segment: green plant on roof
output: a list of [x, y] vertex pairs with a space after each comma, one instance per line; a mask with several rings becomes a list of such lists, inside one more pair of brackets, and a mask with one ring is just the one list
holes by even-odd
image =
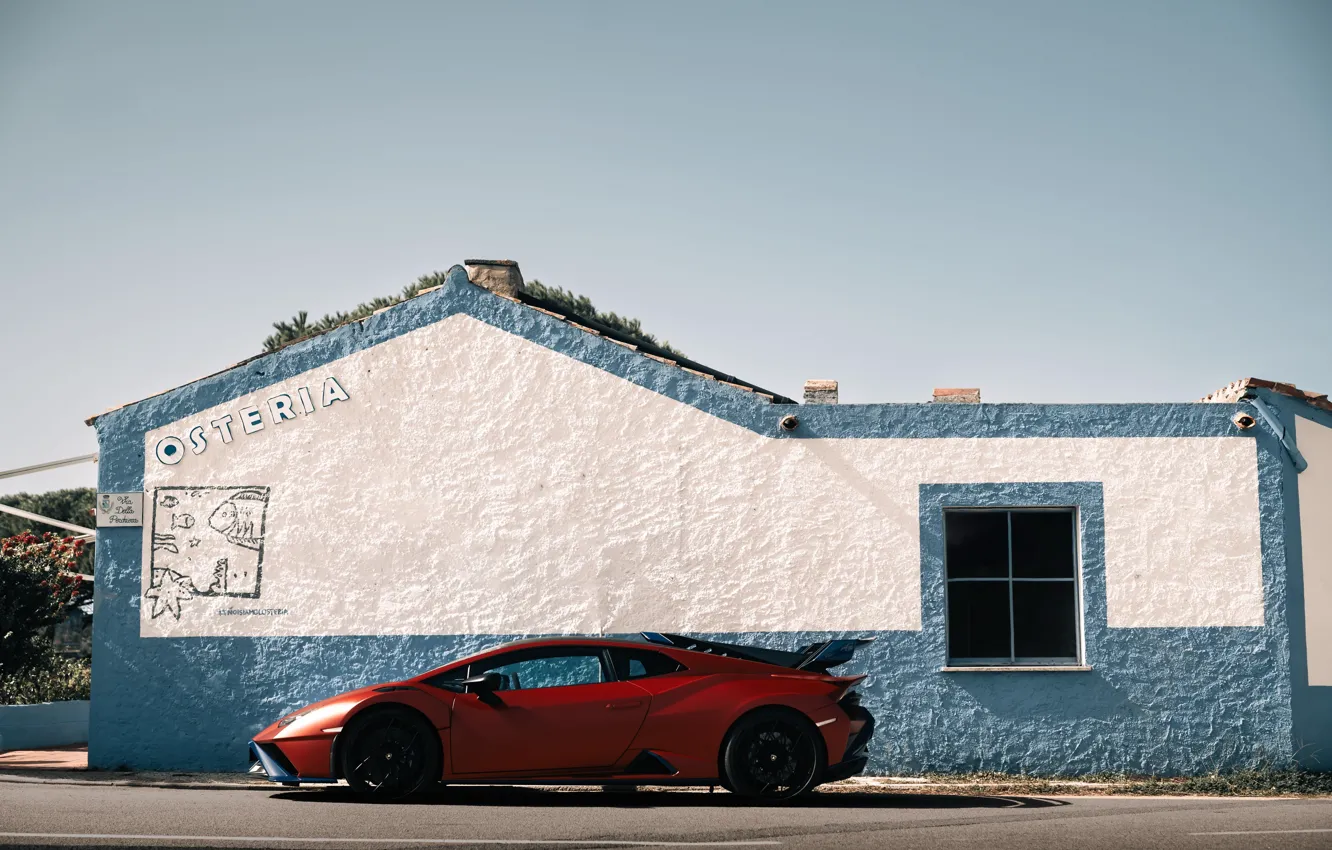
[[[420, 278], [403, 289], [400, 295], [381, 297], [359, 305], [351, 311], [329, 314], [314, 322], [309, 321], [308, 311], [301, 311], [289, 320], [273, 323], [275, 332], [263, 341], [264, 353], [271, 353], [291, 343], [368, 317], [377, 311], [414, 297], [420, 292], [444, 284], [446, 272], [434, 272]], [[559, 286], [548, 286], [535, 279], [524, 284], [526, 294], [557, 306], [557, 311], [587, 322], [596, 322], [614, 329], [640, 342], [655, 346], [679, 358], [686, 358], [685, 354], [662, 340], [643, 330], [639, 319], [622, 317], [615, 313], [599, 311], [588, 297], [576, 294]]]
[[683, 352], [673, 347], [665, 340], [658, 340], [656, 336], [643, 330], [640, 320], [636, 318], [622, 317], [613, 312], [600, 312], [587, 296], [577, 294], [558, 286], [548, 286], [535, 279], [524, 284], [525, 291], [533, 296], [559, 305], [562, 312], [591, 321], [595, 321], [619, 331], [635, 339], [649, 344], [682, 358], [688, 357]]

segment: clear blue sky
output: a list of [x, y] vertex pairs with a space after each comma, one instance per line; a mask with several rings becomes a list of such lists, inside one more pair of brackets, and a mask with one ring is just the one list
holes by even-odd
[[[468, 257], [515, 258], [530, 277], [588, 294], [601, 308], [635, 316], [696, 359], [795, 397], [805, 378], [839, 378], [844, 402], [927, 401], [934, 386], [980, 386], [986, 401], [1186, 401], [1250, 374], [1332, 391], [1332, 2], [1193, 0], [1139, 2], [597, 3], [81, 3], [3, 0], [0, 16], [0, 469], [95, 450], [85, 416], [188, 381], [257, 352], [275, 319], [344, 309]], [[0, 492], [94, 483], [93, 466], [0, 483]]]

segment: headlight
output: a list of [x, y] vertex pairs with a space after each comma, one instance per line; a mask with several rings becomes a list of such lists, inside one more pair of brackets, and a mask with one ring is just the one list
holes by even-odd
[[285, 717], [277, 723], [278, 728], [284, 728], [294, 722], [298, 719], [310, 713], [309, 709], [301, 712], [294, 713]]

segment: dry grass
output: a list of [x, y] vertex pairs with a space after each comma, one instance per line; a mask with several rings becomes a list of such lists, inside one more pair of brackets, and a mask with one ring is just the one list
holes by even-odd
[[1062, 796], [1091, 795], [1166, 796], [1257, 796], [1261, 797], [1332, 796], [1332, 772], [1315, 772], [1299, 770], [1253, 769], [1180, 777], [1116, 774], [1102, 774], [1071, 777], [1043, 777], [997, 773], [933, 774], [917, 777], [885, 778], [864, 777], [821, 787], [826, 791], [869, 791], [895, 793], [948, 793], [974, 795], [1029, 795]]

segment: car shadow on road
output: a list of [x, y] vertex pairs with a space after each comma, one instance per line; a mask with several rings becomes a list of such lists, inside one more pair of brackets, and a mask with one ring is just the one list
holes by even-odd
[[[452, 786], [424, 792], [396, 804], [403, 805], [436, 805], [619, 808], [764, 807], [775, 805], [794, 808], [833, 809], [961, 809], [1040, 808], [1070, 805], [1067, 801], [1025, 796], [998, 796], [918, 793], [854, 792], [816, 792], [791, 801], [775, 803], [751, 800], [724, 792], [643, 790], [633, 791], [572, 790], [521, 786]], [[378, 803], [372, 799], [358, 796], [345, 786], [273, 793], [271, 798], [303, 803]]]

